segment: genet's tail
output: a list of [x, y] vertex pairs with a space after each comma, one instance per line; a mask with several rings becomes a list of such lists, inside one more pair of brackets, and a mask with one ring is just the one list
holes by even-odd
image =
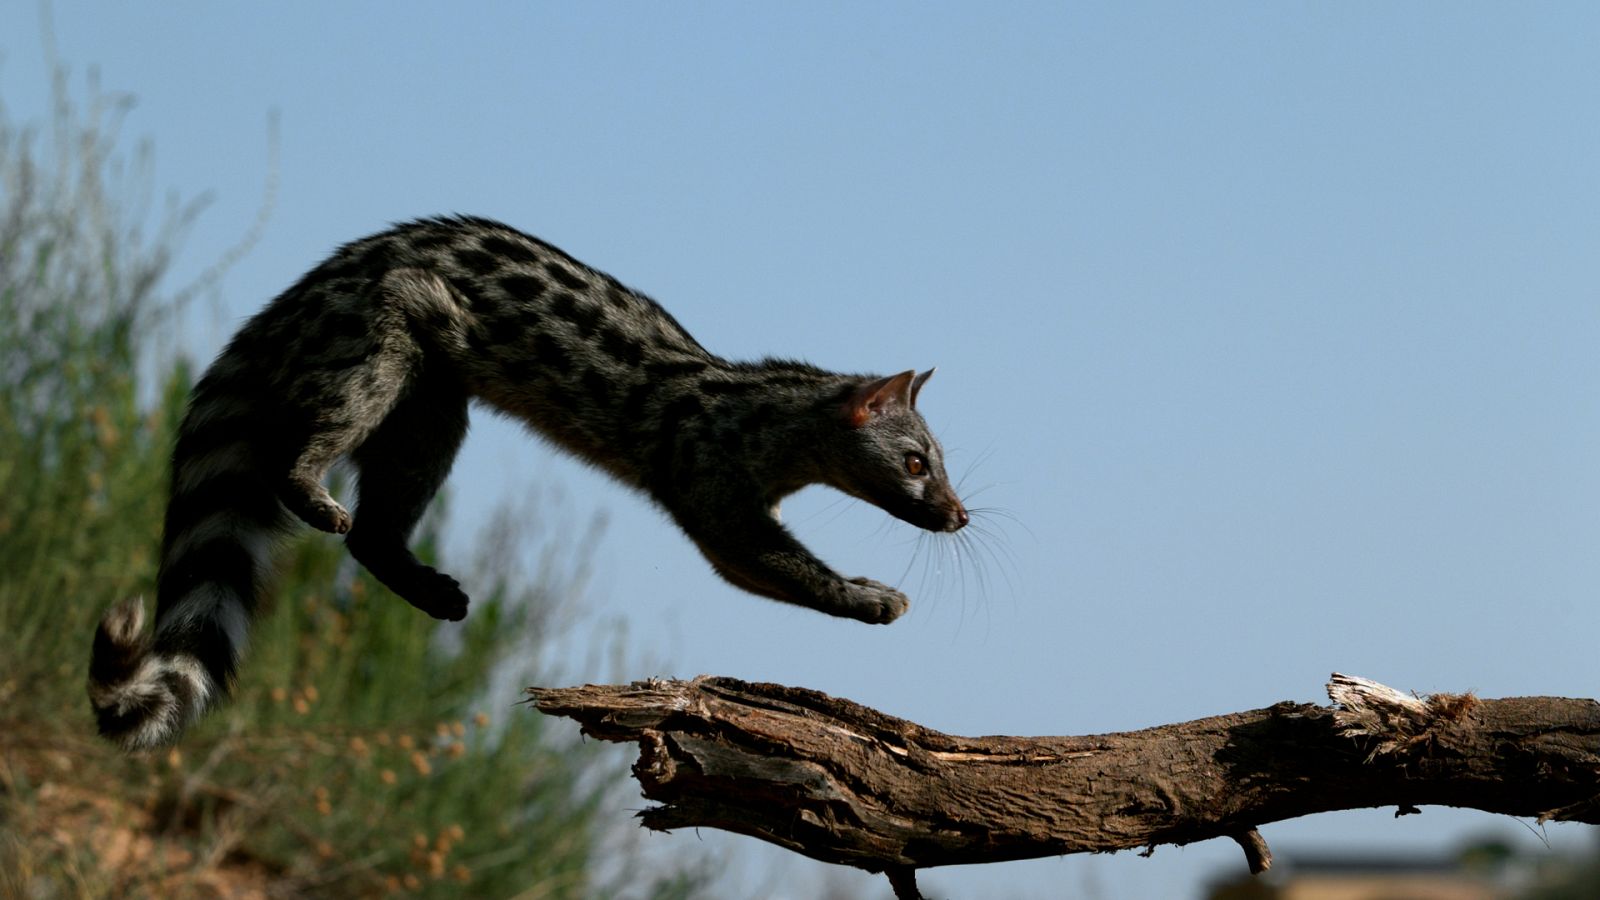
[[145, 615], [142, 598], [130, 598], [117, 604], [104, 615], [96, 633], [90, 670], [89, 693], [101, 734], [131, 752], [171, 743], [189, 722], [201, 715], [218, 688], [218, 681], [192, 654], [152, 652], [149, 639], [142, 633]]
[[148, 637], [144, 633], [144, 604], [138, 597], [122, 601], [106, 612], [95, 635], [87, 689], [101, 734], [130, 751], [167, 745], [228, 691], [270, 563], [271, 547], [289, 520], [267, 473], [282, 431], [258, 405], [244, 400], [252, 394], [248, 385], [233, 384], [225, 367], [218, 365], [201, 380], [180, 431], [173, 459], [171, 498], [166, 515], [154, 629]]

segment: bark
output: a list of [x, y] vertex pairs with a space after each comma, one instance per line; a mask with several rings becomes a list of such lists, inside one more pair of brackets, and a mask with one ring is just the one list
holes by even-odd
[[1257, 825], [1332, 810], [1395, 805], [1398, 816], [1430, 803], [1547, 820], [1600, 822], [1600, 705], [1591, 700], [1542, 697], [1484, 700], [1467, 693], [1413, 697], [1368, 680], [1335, 674], [1327, 687], [1334, 706], [1292, 703], [1130, 732], [1078, 737], [964, 737], [948, 735], [812, 690], [719, 678], [528, 690], [540, 711], [580, 721], [583, 732], [604, 740], [640, 744], [633, 771], [646, 797], [662, 804], [639, 813], [643, 826], [658, 830], [711, 826], [763, 839], [820, 860], [888, 874], [898, 897], [916, 897], [916, 868], [1181, 844], [1224, 836], [1238, 841], [1253, 872], [1266, 869], [1272, 860]]

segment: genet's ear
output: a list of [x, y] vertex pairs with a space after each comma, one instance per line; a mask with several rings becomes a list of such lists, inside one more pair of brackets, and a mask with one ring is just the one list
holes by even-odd
[[864, 426], [872, 416], [898, 404], [910, 410], [912, 402], [912, 382], [916, 375], [915, 370], [908, 370], [899, 374], [878, 379], [861, 385], [845, 402], [841, 409], [841, 415], [847, 425], [857, 428]]
[[910, 406], [914, 408], [920, 391], [925, 383], [936, 371], [936, 366], [921, 374], [916, 376], [911, 385], [910, 390]]

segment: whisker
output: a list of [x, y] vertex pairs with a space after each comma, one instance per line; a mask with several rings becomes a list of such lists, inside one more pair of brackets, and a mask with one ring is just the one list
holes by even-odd
[[851, 509], [851, 504], [859, 502], [856, 498], [847, 495], [841, 494], [832, 501], [794, 524], [801, 526], [810, 526], [815, 520], [832, 511], [832, 516], [819, 527], [826, 529], [832, 525], [842, 516]]
[[1005, 507], [984, 507], [972, 508], [968, 507], [968, 513], [975, 519], [986, 516], [1004, 519], [1020, 528], [1027, 533], [1030, 538], [1037, 542], [1037, 537], [1023, 520], [1015, 513]]
[[980, 508], [968, 512], [973, 516], [967, 528], [974, 533], [970, 543], [974, 551], [987, 559], [999, 573], [1014, 604], [1020, 567], [1016, 556], [1010, 545], [1009, 536], [1004, 529], [997, 527], [1000, 523], [995, 516], [1006, 524], [1021, 527], [1032, 538], [1037, 539], [1022, 521], [1010, 512], [996, 508]]
[[[896, 588], [903, 590], [912, 569], [916, 564], [922, 553], [927, 532], [918, 531], [912, 554], [908, 559], [906, 566], [897, 580], [893, 583]], [[919, 583], [919, 591], [921, 586]]]
[[[1002, 542], [996, 540], [974, 541], [975, 547], [988, 558], [1006, 585], [1007, 592], [1014, 604], [1018, 589], [1016, 580], [1018, 569], [1017, 560], [1011, 550]], [[980, 536], [991, 537], [988, 533], [980, 531]]]
[[969, 524], [968, 529], [988, 540], [994, 542], [994, 549], [1005, 554], [1007, 559], [1014, 564], [1016, 562], [1016, 558], [1011, 549], [1005, 542], [1006, 534], [991, 527], [989, 523], [978, 519]]
[[962, 490], [959, 483], [954, 487], [962, 498], [964, 503], [997, 486], [999, 482], [991, 482], [969, 491]]

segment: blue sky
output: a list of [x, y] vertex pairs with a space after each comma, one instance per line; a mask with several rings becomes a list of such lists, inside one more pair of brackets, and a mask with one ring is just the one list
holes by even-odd
[[[1316, 701], [1334, 669], [1414, 690], [1596, 696], [1600, 602], [1600, 10], [1588, 4], [482, 4], [54, 4], [61, 57], [139, 99], [124, 128], [154, 141], [160, 187], [216, 194], [178, 265], [191, 277], [250, 228], [268, 169], [268, 111], [281, 116], [281, 166], [275, 207], [259, 244], [224, 280], [218, 310], [196, 310], [183, 340], [208, 358], [239, 322], [339, 243], [408, 217], [454, 211], [504, 218], [657, 298], [708, 347], [729, 357], [792, 355], [846, 371], [940, 367], [920, 402], [980, 505], [1007, 509], [981, 580], [957, 577], [948, 545], [918, 545], [911, 527], [817, 489], [785, 504], [786, 520], [841, 572], [902, 581], [914, 600], [907, 618], [881, 629], [768, 603], [726, 587], [650, 505], [480, 412], [452, 484], [456, 544], [502, 499], [518, 501], [551, 530], [608, 517], [586, 606], [595, 622], [625, 627], [646, 675], [722, 674], [816, 687], [952, 733], [1047, 734], [1130, 729], [1291, 700]], [[928, 872], [926, 888], [961, 896], [1183, 897], [1242, 864], [1235, 846], [1213, 842], [1186, 848]], [[1264, 826], [1274, 849], [1444, 848], [1477, 833], [1533, 839], [1510, 819], [1432, 809], [1419, 818], [1361, 811]], [[46, 93], [36, 6], [22, 1], [0, 7], [0, 96], [17, 119], [43, 113]], [[825, 868], [747, 840], [661, 838], [736, 857], [766, 882], [809, 896]], [[1588, 841], [1571, 825], [1549, 830], [1557, 847]], [[880, 882], [847, 874], [832, 883], [883, 894]]]

